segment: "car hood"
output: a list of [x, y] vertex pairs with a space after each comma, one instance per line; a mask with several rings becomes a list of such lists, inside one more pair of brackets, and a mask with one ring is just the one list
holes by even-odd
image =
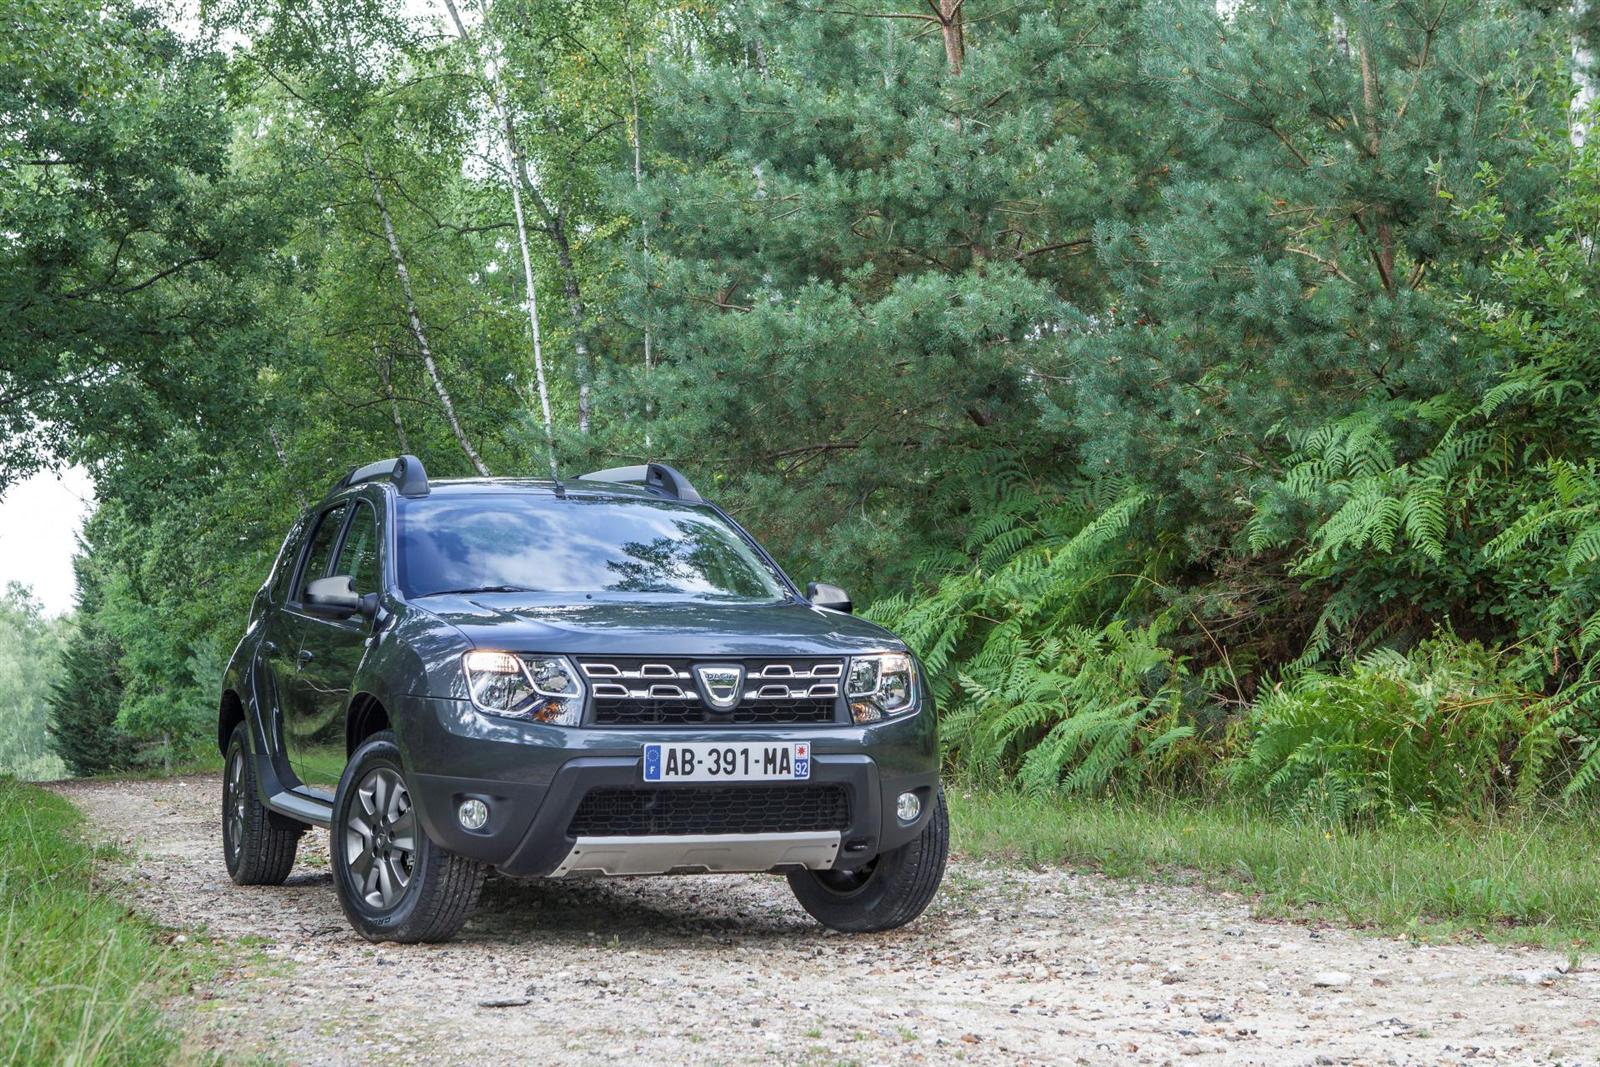
[[725, 604], [701, 602], [599, 601], [580, 603], [542, 603], [523, 594], [495, 594], [431, 596], [418, 605], [459, 629], [476, 647], [552, 653], [718, 657], [839, 654], [904, 649], [904, 644], [886, 629], [862, 619], [792, 601], [764, 604]]

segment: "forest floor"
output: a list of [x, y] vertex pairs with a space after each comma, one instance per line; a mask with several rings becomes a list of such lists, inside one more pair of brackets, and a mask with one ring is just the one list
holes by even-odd
[[219, 780], [205, 775], [153, 781], [86, 781], [53, 786], [83, 809], [93, 833], [135, 858], [106, 872], [124, 884], [131, 903], [179, 936], [223, 945], [218, 972], [171, 1008], [195, 1052], [300, 1064], [586, 1062], [721, 1063], [1149, 1063], [1186, 1062], [1286, 1064], [1600, 1063], [1600, 974], [1547, 951], [1477, 943], [1431, 945], [1317, 925], [1259, 921], [1241, 896], [956, 858], [934, 908], [909, 929], [856, 938], [825, 932], [797, 907], [780, 878], [748, 876], [525, 883], [493, 878], [475, 917], [455, 942], [441, 946], [371, 945], [350, 932], [333, 894], [324, 832], [307, 834], [295, 873], [284, 888], [239, 888], [228, 880], [218, 849]]

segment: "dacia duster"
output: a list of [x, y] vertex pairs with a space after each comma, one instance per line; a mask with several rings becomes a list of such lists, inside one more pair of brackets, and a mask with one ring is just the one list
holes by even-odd
[[374, 941], [444, 941], [466, 922], [488, 869], [523, 877], [782, 872], [803, 908], [828, 927], [856, 932], [887, 930], [915, 919], [935, 896], [947, 858], [948, 822], [938, 774], [935, 710], [916, 658], [890, 631], [855, 617], [842, 589], [813, 582], [803, 595], [756, 540], [670, 467], [654, 464], [600, 471], [569, 480], [475, 479], [430, 482], [418, 458], [407, 455], [352, 470], [293, 525], [261, 590], [224, 676], [217, 738], [224, 757], [222, 841], [227, 870], [237, 884], [282, 884], [308, 827], [329, 827], [332, 876], [343, 909], [357, 932]]

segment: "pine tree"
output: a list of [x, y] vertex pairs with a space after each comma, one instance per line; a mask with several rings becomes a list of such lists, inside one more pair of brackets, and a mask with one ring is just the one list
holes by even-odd
[[83, 776], [108, 773], [131, 765], [129, 740], [116, 724], [122, 700], [121, 662], [122, 650], [94, 617], [100, 601], [99, 583], [85, 545], [73, 564], [77, 581], [76, 611], [77, 622], [68, 639], [50, 696], [48, 729], [51, 745], [74, 775]]
[[640, 453], [648, 410], [654, 451], [682, 463], [734, 504], [789, 558], [848, 571], [852, 582], [887, 582], [930, 544], [960, 545], [967, 498], [1000, 464], [1022, 461], [1061, 471], [1070, 426], [1044, 423], [1044, 395], [1060, 378], [1061, 341], [1103, 297], [1104, 279], [1089, 255], [1096, 224], [1132, 216], [1153, 199], [1167, 144], [1164, 120], [1152, 115], [1137, 74], [1136, 7], [1028, 3], [954, 15], [924, 5], [888, 18], [886, 5], [810, 5], [752, 0], [729, 6], [721, 36], [677, 62], [669, 56], [656, 68], [658, 87], [644, 131], [650, 165], [628, 212], [648, 226], [650, 254], [636, 258], [631, 316], [652, 326], [657, 367], [610, 394], [635, 403], [611, 451]]
[[1197, 560], [1228, 551], [1249, 512], [1250, 495], [1275, 473], [1286, 435], [1345, 415], [1370, 397], [1423, 398], [1481, 373], [1480, 354], [1461, 343], [1453, 312], [1457, 283], [1481, 280], [1504, 245], [1461, 218], [1452, 201], [1474, 191], [1482, 167], [1504, 177], [1497, 196], [1516, 231], [1535, 236], [1551, 229], [1542, 213], [1559, 175], [1542, 160], [1530, 125], [1565, 130], [1565, 107], [1543, 106], [1568, 90], [1559, 68], [1568, 43], [1565, 25], [1516, 2], [1447, 0], [1421, 8], [1401, 0], [1374, 2], [1266, 0], [1223, 6], [1206, 0], [1169, 0], [1146, 12], [1145, 70], [1167, 94], [1162, 106], [1183, 117], [1182, 166], [1157, 209], [1132, 225], [1109, 219], [1097, 233], [1097, 255], [1119, 292], [1099, 327], [1074, 339], [1075, 415], [1085, 430], [1084, 460], [1089, 469], [1135, 469], [1162, 491], [1168, 521], [1189, 534]]

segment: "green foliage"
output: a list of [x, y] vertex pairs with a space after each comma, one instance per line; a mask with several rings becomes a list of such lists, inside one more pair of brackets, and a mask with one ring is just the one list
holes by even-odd
[[62, 623], [44, 618], [40, 607], [27, 588], [13, 583], [0, 593], [0, 773], [33, 780], [61, 778], [64, 768], [61, 760], [51, 752], [46, 728], [47, 708], [46, 701], [61, 652], [63, 629]]
[[117, 455], [126, 449], [157, 448], [174, 418], [205, 432], [217, 448], [228, 416], [247, 401], [237, 387], [241, 365], [248, 366], [255, 315], [253, 276], [262, 250], [281, 234], [281, 217], [228, 167], [228, 148], [235, 131], [221, 91], [222, 56], [175, 34], [152, 8], [127, 0], [17, 0], [0, 17], [0, 180], [0, 316], [9, 326], [0, 336], [0, 487], [69, 452], [79, 460]]
[[180, 1055], [180, 1039], [162, 1013], [162, 1003], [184, 986], [186, 964], [157, 943], [158, 932], [97, 884], [95, 864], [100, 857], [79, 839], [79, 815], [63, 797], [0, 776], [0, 1028], [8, 1064], [47, 1064], [161, 1065], [190, 1059]]
[[1545, 791], [1561, 739], [1556, 731], [1557, 701], [1517, 685], [1514, 670], [1480, 646], [1443, 636], [1423, 643], [1409, 656], [1389, 651], [1372, 652], [1336, 675], [1310, 670], [1292, 684], [1264, 694], [1237, 727], [1242, 739], [1239, 753], [1225, 768], [1232, 785], [1263, 801], [1274, 812], [1337, 823], [1375, 823], [1397, 818], [1434, 819], [1442, 815], [1483, 815], [1518, 800], [1525, 803]]
[[[1201, 788], [1232, 720], [1238, 745], [1279, 746], [1284, 785], [1247, 787], [1285, 811], [1355, 811], [1358, 819], [1500, 803], [1600, 779], [1593, 666], [1600, 625], [1600, 314], [1594, 307], [1600, 152], [1569, 143], [1571, 12], [1521, 3], [1267, 0], [959, 6], [956, 16], [747, 0], [711, 7], [671, 3], [463, 4], [467, 40], [437, 14], [369, 2], [222, 0], [182, 35], [135, 1], [27, 0], [20, 13], [39, 30], [0, 43], [1, 310], [17, 325], [0, 345], [0, 482], [65, 454], [93, 466], [100, 509], [86, 533], [82, 594], [51, 709], [53, 745], [78, 772], [181, 758], [207, 745], [219, 669], [285, 528], [338, 472], [381, 455], [416, 451], [435, 475], [540, 470], [543, 445], [532, 353], [538, 336], [565, 468], [666, 457], [731, 508], [803, 579], [837, 577], [918, 648], [942, 710], [951, 764], [1049, 793]], [[1461, 734], [1472, 784], [1445, 790], [1448, 763], [1404, 725], [1429, 686], [1499, 693], [1488, 721], [1429, 704], [1430, 723]], [[1416, 751], [1391, 784], [1360, 754], [1402, 734]], [[531, 330], [511, 182], [516, 182], [540, 299]], [[1485, 779], [1486, 748], [1496, 736], [1537, 745]], [[1442, 629], [1482, 646], [1504, 671], [1425, 642]]]
[[1387, 636], [1409, 637], [1445, 618], [1459, 632], [1489, 640], [1529, 641], [1547, 652], [1547, 678], [1534, 681], [1550, 692], [1588, 679], [1590, 645], [1600, 628], [1600, 586], [1596, 582], [1600, 529], [1593, 506], [1600, 427], [1596, 413], [1600, 390], [1600, 319], [1590, 295], [1597, 280], [1590, 238], [1600, 216], [1600, 162], [1592, 148], [1573, 149], [1563, 136], [1532, 139], [1541, 164], [1562, 167], [1566, 185], [1547, 210], [1556, 229], [1533, 241], [1514, 231], [1497, 172], [1484, 166], [1476, 176], [1477, 187], [1454, 198], [1462, 224], [1507, 246], [1491, 273], [1456, 299], [1456, 329], [1490, 372], [1464, 379], [1448, 391], [1415, 400], [1378, 396], [1349, 415], [1309, 432], [1289, 434], [1296, 448], [1279, 483], [1264, 493], [1249, 530], [1255, 550], [1296, 543], [1306, 522], [1311, 530], [1294, 569], [1321, 589], [1325, 607], [1301, 665], [1334, 652], [1342, 639], [1346, 652]]
[[130, 739], [117, 725], [122, 700], [124, 667], [121, 647], [99, 618], [103, 602], [102, 583], [97, 566], [89, 555], [80, 555], [74, 560], [77, 588], [75, 619], [62, 650], [60, 664], [48, 696], [50, 746], [75, 776], [90, 776], [122, 769], [131, 765]]
[[1132, 527], [1148, 501], [1141, 492], [1111, 481], [1064, 497], [1043, 493], [1016, 471], [975, 509], [967, 549], [977, 562], [970, 570], [944, 578], [927, 598], [895, 597], [876, 602], [869, 615], [900, 632], [919, 653], [943, 715], [944, 741], [957, 768], [985, 779], [1012, 772], [1027, 789], [1088, 793], [1105, 788], [1166, 785], [1193, 769], [1195, 727], [1183, 716], [1182, 693], [1187, 671], [1181, 660], [1160, 642], [1169, 627], [1163, 619], [1136, 626], [1111, 615], [1133, 610], [1143, 585], [1125, 557]]
[[965, 769], [977, 775], [996, 774], [1015, 764], [1018, 783], [1029, 790], [1092, 793], [1109, 785], [1151, 787], [1169, 783], [1186, 755], [1182, 743], [1193, 737], [1195, 729], [1181, 717], [1182, 666], [1160, 642], [1161, 631], [1153, 626], [1130, 631], [1116, 620], [1100, 630], [1070, 625], [1049, 636], [1026, 641], [1009, 628], [997, 628], [958, 675], [962, 698], [946, 719], [947, 742], [960, 752]]
[[968, 501], [987, 480], [1021, 466], [1071, 482], [1069, 436], [1039, 422], [1062, 371], [1062, 343], [1105, 297], [1106, 277], [1089, 256], [1096, 222], [1130, 217], [1154, 199], [1168, 121], [1146, 105], [1151, 94], [1137, 74], [1137, 5], [1026, 4], [984, 11], [959, 75], [933, 26], [764, 0], [727, 4], [708, 48], [662, 55], [646, 138], [649, 164], [642, 187], [623, 206], [649, 229], [650, 255], [629, 255], [628, 319], [655, 332], [657, 364], [614, 366], [611, 391], [625, 407], [609, 430], [615, 451], [638, 453], [647, 427], [656, 453], [697, 457], [717, 493], [803, 573], [813, 567], [848, 575], [861, 598], [906, 588], [921, 564], [958, 548], [966, 536]]
[[85, 622], [69, 636], [58, 677], [51, 688], [49, 731], [52, 748], [74, 775], [85, 776], [108, 773], [130, 766], [129, 737], [117, 726], [121, 695], [119, 649], [93, 622]]
[[[1529, 7], [1516, 3], [1445, 0], [1423, 18], [1404, 0], [1364, 3], [1263, 0], [1235, 5], [1183, 0], [1152, 5], [1145, 15], [1145, 63], [1186, 135], [1160, 207], [1134, 222], [1103, 221], [1095, 233], [1099, 259], [1120, 291], [1112, 315], [1071, 343], [1079, 382], [1060, 418], [1086, 424], [1083, 456], [1090, 468], [1133, 469], [1148, 479], [1168, 523], [1184, 531], [1200, 564], [1232, 553], [1251, 493], [1276, 472], [1283, 435], [1304, 435], [1371, 403], [1423, 400], [1481, 372], [1478, 351], [1463, 341], [1454, 313], [1455, 284], [1477, 285], [1510, 231], [1543, 234], [1549, 225], [1537, 212], [1559, 178], [1538, 145], [1542, 135], [1566, 137], [1563, 38]], [[1447, 196], [1474, 192], [1480, 165], [1508, 177], [1495, 193], [1509, 230], [1497, 233], [1460, 216]], [[1437, 528], [1437, 503], [1423, 491], [1373, 518], [1375, 534], [1404, 527]]]

